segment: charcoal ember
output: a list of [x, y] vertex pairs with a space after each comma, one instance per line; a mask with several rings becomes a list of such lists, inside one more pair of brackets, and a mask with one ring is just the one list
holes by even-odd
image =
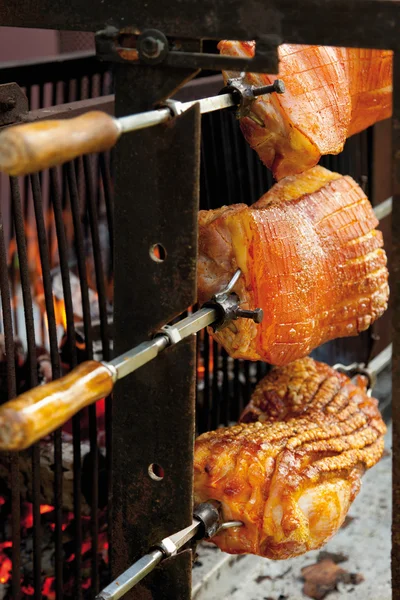
[[[48, 525], [46, 527], [42, 527], [41, 536], [41, 569], [43, 577], [52, 577], [54, 574], [55, 552], [54, 533]], [[21, 561], [21, 574], [24, 580], [25, 585], [33, 584], [34, 563], [33, 542], [33, 535], [29, 535], [21, 539], [21, 549], [20, 553]]]
[[[42, 596], [43, 600], [54, 600], [55, 541], [54, 510], [41, 515], [41, 554]], [[75, 600], [75, 559], [76, 553], [75, 530], [75, 521], [72, 513], [63, 513], [62, 547], [63, 555], [63, 600]], [[21, 562], [21, 587], [23, 599], [34, 595], [33, 528], [31, 519], [28, 527], [23, 503], [22, 507], [20, 556]], [[88, 600], [93, 597], [91, 591], [91, 565], [92, 555], [91, 532], [91, 519], [85, 516], [81, 521], [82, 541], [81, 551], [82, 557], [82, 569], [81, 567], [83, 595], [84, 600]], [[100, 583], [103, 588], [109, 580], [107, 527], [106, 522], [106, 511], [100, 511], [98, 515], [99, 533], [97, 547]], [[0, 582], [0, 600], [13, 600], [11, 590], [11, 571], [3, 570], [7, 577], [4, 583]], [[0, 568], [7, 563], [11, 565], [11, 544], [0, 544]], [[11, 527], [8, 527], [6, 533], [11, 537]]]
[[[40, 504], [54, 505], [54, 479], [55, 475], [54, 446], [52, 440], [42, 441], [40, 447], [40, 493]], [[73, 462], [73, 451], [72, 436], [62, 432], [62, 459], [63, 485], [62, 506], [63, 510], [72, 512], [74, 507], [73, 494], [73, 481], [74, 477]], [[81, 441], [82, 486], [83, 491], [81, 499], [83, 515], [90, 515], [91, 490], [90, 486], [93, 461], [90, 457], [90, 443]], [[21, 501], [32, 502], [33, 497], [32, 488], [33, 481], [32, 472], [32, 461], [31, 452], [27, 450], [19, 454]], [[9, 460], [7, 455], [0, 453], [0, 480], [5, 488], [9, 486], [11, 488]], [[104, 498], [105, 467], [104, 451], [99, 449], [99, 497], [103, 506]]]
[[342, 583], [355, 585], [362, 582], [365, 578], [359, 573], [350, 573], [346, 570], [338, 566], [337, 562], [343, 562], [348, 559], [342, 555], [335, 555], [329, 556], [330, 553], [325, 552], [318, 557], [318, 562], [302, 569], [301, 574], [305, 582], [303, 588], [303, 593], [314, 600], [322, 600], [331, 592], [337, 589], [337, 584]]

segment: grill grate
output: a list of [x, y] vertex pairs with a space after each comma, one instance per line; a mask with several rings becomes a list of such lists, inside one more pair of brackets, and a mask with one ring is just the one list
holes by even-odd
[[[0, 325], [4, 340], [7, 377], [1, 382], [7, 389], [3, 399], [15, 397], [24, 387], [36, 385], [38, 378], [38, 347], [48, 349], [53, 379], [89, 357], [111, 359], [110, 308], [112, 304], [113, 190], [113, 153], [81, 158], [62, 167], [21, 179], [0, 179], [3, 213], [0, 218], [0, 284], [2, 315]], [[51, 442], [54, 448], [54, 510], [46, 521], [42, 514], [41, 445], [29, 450], [32, 487], [27, 500], [32, 503], [33, 569], [20, 561], [20, 548], [24, 544], [20, 498], [25, 483], [19, 479], [22, 457], [12, 453], [7, 465], [12, 495], [0, 508], [4, 523], [7, 515], [11, 522], [12, 586], [5, 598], [83, 599], [93, 598], [98, 590], [108, 582], [108, 570], [105, 561], [105, 528], [111, 508], [112, 399], [106, 398], [103, 410], [101, 401], [74, 417], [72, 424], [55, 433]], [[273, 185], [272, 177], [243, 139], [233, 114], [226, 111], [204, 115], [202, 119], [201, 177], [201, 209], [209, 209], [240, 202], [253, 203]], [[199, 433], [235, 421], [249, 399], [256, 382], [268, 372], [269, 365], [233, 359], [203, 330], [198, 336], [197, 363], [197, 429]], [[12, 78], [26, 88], [32, 108], [110, 93], [113, 77], [96, 61], [85, 56], [61, 64], [52, 62], [35, 69], [22, 67]], [[350, 139], [341, 155], [324, 158], [322, 162], [327, 168], [351, 175], [372, 191], [373, 129]], [[331, 363], [363, 358], [370, 343], [370, 332], [357, 339], [332, 342], [314, 353], [316, 357]], [[63, 447], [67, 432], [72, 433], [73, 461], [73, 511], [65, 511], [66, 486]], [[43, 581], [43, 547], [49, 523], [54, 526], [54, 572]], [[19, 381], [20, 363], [10, 358], [16, 355], [17, 337], [21, 338], [26, 353], [27, 380]], [[56, 288], [60, 287], [65, 335], [57, 324], [60, 296], [54, 303]], [[43, 279], [42, 304], [38, 306], [37, 289], [40, 273]], [[0, 532], [0, 544], [10, 540], [5, 527]], [[82, 455], [83, 440], [89, 440], [90, 454]], [[108, 563], [113, 545], [108, 538]], [[66, 530], [70, 535], [66, 544]]]

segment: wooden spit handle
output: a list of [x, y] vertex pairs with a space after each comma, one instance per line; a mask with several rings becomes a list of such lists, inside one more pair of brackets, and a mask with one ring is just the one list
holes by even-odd
[[113, 380], [111, 371], [104, 364], [94, 361], [87, 361], [77, 367], [64, 377], [49, 383], [32, 389], [11, 400], [0, 407], [0, 450], [23, 450], [60, 427], [81, 409], [108, 395], [113, 390]]
[[60, 165], [83, 154], [104, 151], [114, 146], [120, 135], [120, 129], [116, 120], [105, 112], [93, 111], [71, 119], [55, 120], [48, 120], [32, 123], [23, 124], [8, 128], [0, 133], [0, 170], [12, 176], [25, 175], [44, 169]]

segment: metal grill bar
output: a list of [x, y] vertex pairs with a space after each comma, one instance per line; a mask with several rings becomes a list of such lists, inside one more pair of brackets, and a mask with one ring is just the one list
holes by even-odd
[[[33, 308], [29, 274], [23, 215], [22, 211], [19, 184], [17, 178], [10, 178], [13, 214], [17, 243], [25, 318], [27, 342], [29, 371], [29, 385], [34, 388], [38, 384], [37, 375], [35, 333], [34, 327]], [[32, 462], [32, 488], [33, 520], [33, 555], [35, 600], [41, 600], [41, 535], [40, 512], [40, 461], [39, 448], [36, 444], [31, 450]]]
[[[0, 206], [0, 287], [4, 337], [6, 354], [9, 358], [7, 361], [7, 382], [8, 398], [12, 398], [16, 396], [16, 381], [15, 362], [13, 359], [15, 350], [14, 343], [12, 315], [9, 284], [7, 275], [8, 269], [7, 254], [4, 236], [3, 220]], [[20, 507], [19, 454], [11, 454], [9, 459], [11, 487], [11, 522], [12, 544], [12, 562], [13, 566], [12, 575], [12, 594], [14, 598], [19, 598], [20, 594], [20, 544], [21, 540], [20, 527], [21, 520]]]
[[[92, 545], [91, 564], [91, 571], [93, 598], [99, 590], [98, 573], [98, 558], [97, 554], [98, 546], [98, 474], [99, 465], [98, 456], [96, 405], [92, 405], [88, 408], [89, 416], [89, 430], [90, 450], [92, 457], [91, 488], [91, 541]], [[94, 194], [90, 161], [86, 155], [83, 159], [86, 193], [85, 197], [89, 210], [89, 217], [92, 236], [93, 250], [93, 256], [96, 264], [96, 255], [101, 257], [97, 232], [93, 213], [96, 209], [94, 202]], [[102, 304], [100, 301], [100, 292], [102, 281], [98, 276], [97, 267], [96, 270], [96, 278], [99, 295], [100, 315], [102, 311]], [[93, 359], [93, 351], [92, 346], [86, 350], [89, 359]], [[102, 343], [108, 344], [107, 340], [105, 341], [102, 334]]]
[[[102, 152], [99, 156], [100, 173], [103, 185], [106, 214], [108, 226], [110, 249], [110, 262], [108, 276], [109, 280], [112, 279], [114, 238], [113, 209], [113, 201], [112, 184], [110, 170], [110, 164], [111, 156], [107, 155], [108, 160], [106, 160], [106, 155]], [[106, 444], [107, 500], [107, 521], [110, 522], [112, 509], [112, 419], [113, 413], [112, 396], [105, 398], [105, 422]], [[112, 528], [108, 527], [108, 559], [110, 565], [112, 560]], [[107, 361], [111, 357], [109, 343], [109, 339], [105, 347], [105, 357]]]
[[[98, 218], [94, 187], [91, 161], [88, 156], [84, 156], [83, 159], [87, 196], [89, 220], [91, 232], [93, 249], [93, 256], [98, 296], [100, 319], [100, 329], [103, 353], [103, 358], [108, 361], [110, 357], [109, 346], [105, 282], [103, 269], [101, 248], [98, 227]], [[98, 458], [96, 405], [89, 406], [89, 418], [91, 422], [90, 440], [93, 463], [92, 496], [92, 580], [93, 598], [97, 593], [99, 589], [98, 575], [98, 562], [97, 547], [98, 525], [97, 521], [98, 503]]]
[[[46, 233], [39, 177], [35, 174], [31, 176], [31, 184], [37, 229], [39, 250], [40, 254], [47, 318], [53, 381], [61, 376], [60, 355], [59, 357], [54, 304], [50, 268], [49, 252]], [[57, 600], [61, 600], [63, 595], [63, 560], [62, 537], [62, 456], [61, 431], [55, 431], [54, 436], [54, 448], [55, 458], [54, 463], [55, 475], [54, 498], [55, 522], [55, 584]]]
[[206, 330], [204, 333], [204, 405], [203, 412], [204, 410], [204, 415], [203, 432], [209, 429], [211, 425], [211, 420], [210, 422], [211, 414], [210, 391], [210, 336]]
[[211, 428], [216, 429], [220, 422], [220, 394], [218, 378], [219, 344], [213, 339], [212, 346], [213, 367], [212, 390], [212, 398], [213, 398], [211, 414]]
[[[63, 295], [66, 317], [66, 326], [67, 346], [71, 362], [71, 367], [76, 366], [77, 362], [72, 298], [68, 264], [68, 252], [63, 220], [62, 217], [62, 209], [57, 170], [53, 168], [50, 172], [51, 196], [52, 200], [58, 246], [59, 262], [62, 281]], [[62, 511], [56, 509], [55, 522], [57, 535], [56, 540], [56, 549], [61, 545], [62, 535], [61, 527], [62, 525]], [[55, 432], [55, 462], [62, 464], [62, 446], [61, 433]], [[61, 506], [62, 501], [62, 472], [60, 478], [56, 474], [56, 499]], [[62, 579], [62, 570], [61, 572], [61, 578], [56, 576], [56, 600], [62, 600], [63, 596], [63, 591], [61, 583]]]
[[110, 163], [111, 157], [107, 156], [107, 161], [105, 153], [100, 153], [99, 160], [100, 174], [103, 186], [107, 220], [108, 226], [110, 249], [110, 271], [107, 275], [109, 280], [112, 276], [113, 254], [114, 242], [114, 227], [113, 204], [113, 199], [112, 184], [110, 170]]
[[16, 81], [19, 85], [28, 89], [35, 85], [51, 82], [55, 89], [59, 81], [68, 82], [73, 79], [80, 79], [86, 76], [91, 78], [97, 74], [104, 74], [109, 71], [109, 64], [100, 62], [96, 57], [94, 51], [84, 51], [80, 52], [67, 53], [51, 58], [47, 57], [5, 62], [0, 62], [0, 84], [12, 81]]
[[[90, 357], [92, 352], [91, 321], [88, 288], [86, 280], [84, 257], [84, 246], [78, 192], [74, 162], [67, 163], [67, 177], [71, 211], [73, 219], [77, 260], [79, 273], [85, 341], [86, 352]], [[74, 471], [74, 500], [75, 538], [75, 593], [77, 600], [81, 600], [82, 596], [82, 588], [81, 584], [82, 576], [82, 529], [81, 518], [82, 514], [81, 497], [82, 490], [81, 485], [81, 453], [80, 442], [81, 436], [80, 413], [73, 418]]]

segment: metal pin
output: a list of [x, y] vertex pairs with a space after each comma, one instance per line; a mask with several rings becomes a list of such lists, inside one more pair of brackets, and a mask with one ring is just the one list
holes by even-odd
[[274, 93], [283, 94], [285, 91], [285, 85], [283, 81], [277, 78], [272, 84], [256, 88], [252, 88], [252, 92], [255, 97], [267, 94]]
[[245, 310], [238, 308], [236, 311], [236, 316], [238, 317], [252, 319], [255, 323], [259, 324], [262, 322], [263, 318], [263, 311], [261, 308], [257, 308], [253, 310]]

